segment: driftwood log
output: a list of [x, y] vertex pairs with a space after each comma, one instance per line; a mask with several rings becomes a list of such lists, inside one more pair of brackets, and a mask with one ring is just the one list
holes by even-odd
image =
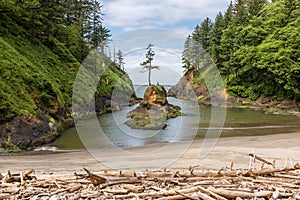
[[261, 157], [249, 155], [266, 164], [267, 168], [257, 169], [235, 170], [232, 162], [230, 167], [224, 167], [216, 171], [201, 170], [196, 166], [192, 166], [186, 169], [178, 169], [148, 170], [136, 172], [134, 171], [108, 171], [92, 172], [85, 167], [81, 172], [66, 176], [34, 177], [34, 170], [31, 170], [19, 173], [13, 173], [9, 170], [4, 174], [0, 174], [0, 199], [46, 199], [50, 197], [52, 199], [153, 199], [168, 200], [189, 199], [218, 200], [235, 199], [300, 199], [300, 164], [298, 163], [291, 167], [277, 168], [272, 163]]

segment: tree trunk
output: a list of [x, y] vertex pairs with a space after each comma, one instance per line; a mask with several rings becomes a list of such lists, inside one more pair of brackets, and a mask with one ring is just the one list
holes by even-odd
[[150, 81], [151, 73], [151, 65], [149, 68], [148, 79], [149, 85], [151, 85], [151, 79]]

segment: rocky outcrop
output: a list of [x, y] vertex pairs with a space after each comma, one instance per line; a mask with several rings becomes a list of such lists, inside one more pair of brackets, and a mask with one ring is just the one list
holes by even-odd
[[160, 85], [155, 85], [157, 86], [149, 85], [144, 94], [144, 98], [141, 102], [138, 107], [128, 113], [128, 118], [132, 118], [124, 123], [132, 128], [137, 129], [149, 129], [156, 130], [163, 129], [167, 126], [166, 121], [171, 118], [174, 118], [181, 115], [180, 107], [168, 103], [167, 98], [167, 93], [164, 87]]
[[[226, 89], [221, 90], [212, 94], [210, 94], [204, 85], [200, 85], [195, 82], [194, 78], [198, 75], [196, 71], [191, 71], [183, 76], [176, 85], [170, 88], [167, 95], [181, 99], [196, 99], [200, 106], [210, 106], [213, 104], [218, 107], [218, 102], [222, 102], [226, 101], [226, 105], [229, 107], [248, 107], [259, 108], [268, 112], [275, 113], [288, 111], [288, 113], [292, 113], [298, 115], [300, 110], [300, 103], [294, 100], [290, 100], [279, 98], [265, 97], [261, 97], [254, 101], [247, 98], [237, 97], [232, 96], [228, 93]], [[214, 99], [214, 101], [211, 100]]]
[[54, 124], [49, 120], [49, 117], [44, 114], [40, 113], [39, 115], [33, 116], [28, 115], [18, 116], [15, 117], [9, 122], [4, 123], [0, 125], [1, 147], [9, 151], [15, 152], [26, 149], [30, 149], [34, 146], [38, 146], [42, 144], [49, 143], [51, 142], [60, 135], [57, 131]]
[[194, 71], [191, 71], [183, 76], [178, 82], [177, 84], [170, 88], [168, 92], [168, 96], [169, 96], [181, 99], [192, 99], [202, 95], [207, 96], [209, 94], [205, 86], [193, 83], [194, 77]]

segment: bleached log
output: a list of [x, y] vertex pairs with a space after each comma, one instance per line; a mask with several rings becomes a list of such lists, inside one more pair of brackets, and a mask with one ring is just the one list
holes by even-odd
[[227, 199], [223, 197], [203, 187], [199, 186], [198, 185], [199, 190], [200, 190], [206, 193], [207, 194], [208, 194], [220, 200], [225, 200]]
[[299, 170], [300, 168], [300, 164], [298, 163], [293, 166], [295, 167], [289, 168], [280, 168], [270, 169], [254, 170], [249, 170], [245, 172], [241, 173], [241, 175], [246, 176], [256, 176], [273, 175], [274, 173], [281, 172], [286, 172], [290, 171]]
[[270, 191], [264, 191], [252, 192], [254, 193], [240, 191], [228, 190], [223, 189], [219, 188], [218, 189], [211, 187], [210, 186], [209, 190], [223, 197], [228, 198], [235, 198], [239, 197], [244, 198], [258, 198], [256, 197], [263, 198], [272, 196], [273, 193]]
[[105, 189], [101, 191], [104, 192], [105, 192], [116, 195], [128, 194], [130, 192], [128, 190], [124, 189]]
[[137, 186], [128, 184], [124, 184], [126, 185], [123, 185], [123, 188], [135, 193], [139, 193], [143, 192], [145, 188], [141, 186]]

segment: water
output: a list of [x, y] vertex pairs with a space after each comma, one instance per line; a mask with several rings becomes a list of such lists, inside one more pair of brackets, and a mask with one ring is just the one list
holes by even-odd
[[[77, 128], [71, 128], [63, 132], [61, 137], [56, 140], [51, 146], [61, 149], [76, 149], [85, 147], [94, 148], [134, 147], [157, 143], [182, 141], [203, 138], [211, 131], [217, 130], [222, 131], [221, 137], [262, 135], [282, 133], [288, 133], [300, 131], [300, 118], [296, 116], [276, 114], [267, 114], [261, 111], [252, 109], [232, 108], [227, 108], [224, 126], [220, 127], [209, 123], [212, 121], [211, 116], [212, 111], [211, 108], [198, 108], [195, 102], [180, 100], [172, 98], [168, 98], [169, 103], [179, 105], [185, 115], [183, 116], [168, 120], [168, 125], [166, 129], [157, 131], [149, 130], [138, 130], [127, 127], [124, 123], [129, 118], [126, 118], [127, 111], [133, 110], [136, 105], [131, 107], [126, 107], [122, 110], [100, 116], [98, 119], [92, 119], [87, 121], [81, 122]], [[135, 87], [138, 96], [142, 97], [145, 87]], [[215, 112], [221, 112], [222, 110], [217, 111]]]

